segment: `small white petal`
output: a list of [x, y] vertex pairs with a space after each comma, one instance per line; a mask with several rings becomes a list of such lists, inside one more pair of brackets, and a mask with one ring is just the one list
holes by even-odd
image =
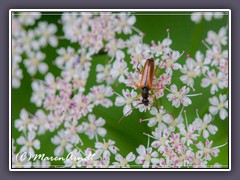
[[123, 106], [125, 103], [125, 99], [123, 97], [119, 97], [119, 95], [116, 99], [115, 104], [117, 106]]
[[64, 150], [62, 146], [58, 146], [54, 151], [54, 155], [59, 156], [63, 155]]
[[123, 161], [123, 157], [119, 154], [118, 153], [115, 157], [115, 160], [119, 162]]
[[144, 146], [142, 145], [140, 145], [136, 150], [139, 155], [143, 155], [146, 154], [146, 150]]
[[217, 127], [213, 125], [209, 125], [208, 128], [209, 132], [214, 135], [214, 133], [215, 135], [218, 130], [218, 128]]
[[23, 145], [24, 145], [26, 141], [24, 137], [22, 136], [18, 138], [16, 142], [18, 143], [16, 144]]
[[220, 117], [223, 121], [228, 115], [228, 114], [227, 110], [223, 108], [223, 109], [220, 110]]
[[212, 105], [217, 106], [219, 103], [219, 99], [218, 101], [217, 97], [212, 97], [214, 98], [210, 98], [209, 101]]
[[40, 63], [38, 68], [40, 73], [42, 74], [46, 73], [48, 69], [48, 65], [45, 63]]
[[209, 109], [209, 110], [212, 115], [216, 115], [218, 112], [218, 108], [214, 106], [210, 106]]
[[135, 154], [134, 154], [131, 152], [127, 155], [126, 159], [129, 163], [130, 162], [134, 161], [136, 157]]
[[207, 130], [203, 130], [203, 136], [206, 140], [209, 136], [209, 132]]
[[33, 147], [38, 150], [40, 149], [40, 141], [39, 140], [35, 140], [33, 143]]

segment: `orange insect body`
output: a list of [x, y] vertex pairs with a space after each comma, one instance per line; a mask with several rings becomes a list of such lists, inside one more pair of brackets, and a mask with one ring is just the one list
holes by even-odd
[[141, 74], [142, 74], [142, 76], [139, 87], [142, 88], [146, 87], [150, 90], [152, 88], [152, 84], [154, 72], [154, 61], [152, 57], [151, 59], [149, 59], [146, 61]]
[[142, 89], [142, 94], [141, 92], [142, 98], [142, 103], [146, 106], [148, 106], [149, 102], [148, 98], [149, 96], [149, 89], [150, 91], [152, 87], [152, 83], [154, 74], [154, 60], [152, 57], [151, 59], [147, 59], [147, 61], [146, 61], [144, 66], [142, 72], [138, 69], [139, 73], [142, 74], [142, 79], [141, 77], [140, 85], [136, 86]]
[[[150, 95], [149, 91], [152, 89], [152, 84], [154, 75], [156, 75], [158, 73], [162, 66], [165, 61], [166, 63], [166, 60], [164, 60], [160, 67], [159, 66], [158, 70], [154, 72], [154, 67], [155, 67], [154, 63], [154, 59], [153, 58], [147, 59], [141, 72], [137, 64], [137, 69], [140, 75], [141, 73], [142, 77], [139, 85], [137, 84], [134, 85], [137, 87], [142, 89], [142, 94], [141, 92], [142, 98], [142, 102], [139, 103], [135, 106], [120, 119], [119, 122], [119, 124], [121, 120], [128, 115], [130, 111], [135, 108], [140, 104], [145, 104], [143, 105], [148, 106], [149, 102], [148, 98]], [[157, 89], [159, 88], [154, 88]]]

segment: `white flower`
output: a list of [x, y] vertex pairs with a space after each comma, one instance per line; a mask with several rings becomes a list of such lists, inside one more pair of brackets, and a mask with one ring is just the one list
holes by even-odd
[[179, 115], [177, 118], [172, 118], [171, 121], [168, 126], [168, 131], [170, 132], [174, 132], [177, 127], [181, 124], [182, 124], [184, 119], [183, 118], [181, 114], [181, 111]]
[[21, 79], [23, 78], [23, 74], [22, 71], [19, 66], [18, 63], [13, 63], [12, 66], [12, 87], [15, 88], [19, 88], [21, 84]]
[[158, 127], [161, 127], [161, 129], [166, 129], [167, 127], [166, 123], [167, 124], [169, 124], [171, 121], [171, 115], [167, 114], [165, 110], [161, 106], [158, 110], [156, 107], [154, 107], [150, 110], [150, 114], [155, 116], [149, 119], [146, 120], [149, 120], [148, 125], [150, 127], [152, 127], [156, 125], [157, 123]]
[[125, 53], [120, 49], [123, 49], [125, 46], [124, 41], [121, 39], [113, 39], [109, 41], [106, 45], [106, 50], [108, 54], [111, 58], [112, 61], [115, 57], [116, 59], [117, 60], [121, 60], [125, 57]]
[[78, 51], [79, 56], [78, 54], [77, 62], [75, 62], [81, 64], [82, 67], [83, 65], [83, 69], [87, 70], [85, 71], [90, 71], [91, 63], [92, 62], [90, 62], [92, 58], [91, 57], [92, 54], [84, 48], [80, 49]]
[[83, 165], [87, 168], [93, 168], [97, 166], [98, 164], [99, 166], [100, 161], [98, 159], [99, 157], [95, 152], [94, 153], [92, 148], [87, 148], [84, 152], [83, 156], [85, 157], [83, 160]]
[[46, 90], [46, 89], [42, 81], [34, 81], [32, 82], [32, 86], [33, 94], [32, 92], [31, 100], [29, 100], [33, 103], [38, 107], [42, 106], [42, 103], [45, 98]]
[[203, 136], [206, 140], [209, 136], [209, 134], [215, 135], [218, 130], [218, 128], [214, 125], [210, 124], [211, 120], [212, 122], [212, 116], [209, 114], [205, 114], [203, 118], [203, 120], [198, 117], [197, 117], [193, 123], [193, 127], [194, 126], [198, 128], [198, 132], [200, 135], [202, 131], [203, 135]]
[[68, 63], [72, 63], [76, 61], [77, 59], [77, 54], [76, 56], [75, 51], [72, 47], [68, 46], [67, 48], [63, 48], [63, 47], [57, 50], [58, 55], [59, 55], [56, 59], [55, 61], [56, 65], [60, 68], [64, 65]]
[[27, 130], [30, 131], [35, 131], [37, 128], [33, 121], [29, 116], [28, 112], [24, 109], [22, 109], [20, 113], [20, 119], [15, 120], [15, 128], [19, 130], [17, 131], [19, 131], [22, 132], [20, 131], [26, 132]]
[[180, 134], [177, 134], [171, 133], [171, 136], [169, 136], [169, 143], [170, 147], [165, 147], [164, 150], [161, 150], [160, 153], [164, 155], [162, 156], [169, 158], [173, 156], [174, 156], [176, 150], [177, 153], [182, 153], [184, 149], [184, 145], [182, 143]]
[[228, 60], [224, 60], [224, 59], [220, 61], [219, 70], [223, 72], [227, 78], [228, 76]]
[[65, 134], [66, 132], [66, 136], [68, 140], [69, 141], [74, 144], [78, 144], [81, 143], [82, 145], [82, 141], [79, 135], [78, 134], [80, 131], [81, 133], [81, 128], [82, 127], [78, 126], [78, 121], [76, 120], [72, 120], [70, 121], [65, 121], [64, 125], [66, 129]]
[[[110, 165], [110, 156], [108, 155], [104, 155], [103, 153], [103, 155], [104, 156], [98, 157], [98, 161], [96, 161], [95, 166], [97, 168], [113, 168], [113, 164], [112, 166], [108, 166]], [[96, 155], [95, 158], [97, 157]]]
[[191, 104], [192, 102], [187, 96], [187, 95], [190, 90], [190, 89], [185, 86], [183, 87], [178, 91], [177, 87], [175, 84], [171, 86], [171, 90], [169, 90], [171, 93], [167, 95], [168, 100], [171, 101], [172, 101], [172, 105], [178, 108], [179, 106], [180, 108], [180, 104], [183, 104], [183, 106], [187, 106]]
[[[159, 160], [159, 164], [161, 168], [173, 168], [173, 161], [169, 158], [163, 159], [165, 158], [160, 158]], [[155, 168], [160, 168], [158, 166]]]
[[158, 148], [158, 151], [161, 152], [165, 150], [165, 147], [167, 147], [169, 143], [168, 137], [169, 139], [170, 134], [167, 129], [163, 130], [159, 127], [157, 127], [154, 132], [152, 132], [153, 135], [155, 139], [152, 143], [151, 146], [155, 148]]
[[21, 31], [19, 32], [19, 36], [16, 43], [20, 44], [21, 46], [21, 48], [20, 49], [28, 54], [29, 53], [31, 53], [34, 49], [34, 51], [38, 51], [40, 49], [40, 45], [38, 39], [37, 41], [37, 36], [35, 31], [33, 30], [30, 30], [26, 31]]
[[36, 31], [36, 34], [40, 37], [39, 42], [41, 45], [42, 46], [46, 46], [48, 42], [51, 46], [56, 47], [58, 44], [58, 40], [56, 36], [54, 35], [57, 31], [57, 26], [54, 24], [49, 24], [46, 22], [40, 22], [38, 25], [38, 27]]
[[36, 139], [35, 140], [36, 134], [35, 132], [28, 132], [27, 137], [20, 136], [17, 140], [18, 141], [16, 141], [18, 145], [22, 145], [21, 150], [20, 148], [20, 152], [25, 152], [30, 156], [34, 156], [35, 154], [34, 149], [35, 149], [39, 150], [40, 148], [40, 141]]
[[218, 163], [215, 163], [213, 166], [213, 168], [222, 168], [222, 165]]
[[73, 79], [79, 78], [80, 79], [86, 80], [88, 76], [88, 70], [84, 70], [84, 68], [82, 64], [78, 63], [77, 64], [71, 61], [71, 64], [70, 62], [65, 65], [64, 69], [61, 73], [61, 75], [64, 79], [65, 81], [69, 82]]
[[[12, 54], [12, 58], [11, 56], [13, 64], [15, 63], [20, 64], [18, 63], [22, 62], [22, 56], [23, 50], [21, 44], [20, 45], [18, 41], [17, 43], [18, 39], [19, 38], [14, 39], [16, 38], [12, 38], [12, 50], [11, 48]], [[13, 34], [12, 36], [14, 36]]]
[[194, 140], [198, 140], [197, 139], [199, 135], [200, 134], [193, 133], [197, 130], [196, 129], [193, 125], [190, 125], [185, 128], [184, 124], [180, 124], [182, 125], [179, 125], [180, 132], [183, 137], [181, 139], [182, 143], [185, 143], [186, 142], [188, 147], [189, 146], [192, 144], [193, 144]]
[[36, 22], [35, 21], [41, 17], [41, 13], [39, 12], [20, 12], [18, 16], [18, 19], [21, 24], [28, 26], [32, 25]]
[[[57, 108], [55, 107], [58, 106], [59, 102], [59, 98], [58, 98], [55, 96], [51, 94], [52, 95], [47, 95], [44, 102], [44, 108], [47, 110], [53, 111]], [[48, 92], [50, 92], [49, 90]]]
[[209, 86], [210, 85], [211, 85], [211, 89], [210, 90], [211, 94], [216, 94], [214, 93], [218, 91], [218, 86], [221, 90], [222, 89], [227, 86], [226, 81], [225, 83], [223, 76], [224, 78], [224, 74], [222, 72], [218, 72], [217, 76], [215, 70], [212, 70], [207, 72], [208, 76], [207, 76], [204, 78], [202, 80], [201, 86], [205, 88]]
[[194, 78], [195, 78], [200, 74], [200, 70], [199, 67], [194, 59], [190, 58], [189, 57], [186, 61], [186, 63], [181, 70], [181, 71], [184, 75], [180, 77], [180, 79], [183, 83], [188, 85], [189, 86], [193, 88], [194, 84]]
[[213, 31], [212, 30], [208, 31], [208, 37], [206, 38], [206, 42], [211, 45], [215, 45], [213, 44], [220, 45], [227, 45], [227, 29], [226, 27], [222, 27], [219, 31], [218, 33], [217, 33]]
[[12, 137], [12, 155], [13, 155], [16, 149], [16, 147], [14, 145], [15, 141]]
[[142, 37], [138, 35], [134, 35], [130, 36], [130, 37], [126, 42], [126, 47], [128, 48], [127, 53], [129, 54], [133, 54], [135, 51], [136, 46], [142, 42]]
[[57, 156], [62, 156], [64, 152], [64, 150], [65, 148], [67, 152], [71, 152], [70, 151], [72, 147], [72, 145], [68, 140], [64, 131], [65, 130], [59, 130], [57, 135], [55, 135], [52, 139], [51, 137], [51, 142], [55, 145], [59, 145], [55, 148], [54, 153], [54, 155]]
[[193, 22], [198, 23], [203, 19], [201, 18], [205, 18], [206, 21], [210, 21], [213, 19], [211, 18], [220, 19], [223, 17], [223, 14], [224, 16], [223, 12], [195, 12], [191, 14], [191, 19]]
[[33, 163], [33, 167], [36, 168], [49, 168], [51, 165], [50, 161], [43, 160], [43, 161], [38, 160], [34, 162]]
[[40, 52], [33, 53], [35, 52], [29, 52], [28, 55], [28, 59], [24, 60], [24, 63], [26, 67], [29, 74], [33, 76], [36, 74], [37, 70], [42, 74], [46, 73], [46, 72], [48, 69], [48, 65], [46, 63], [42, 62], [45, 58], [45, 54], [43, 54], [43, 53], [39, 51]]
[[15, 38], [19, 37], [19, 36], [22, 32], [23, 31], [24, 31], [21, 23], [17, 17], [15, 16], [11, 16], [12, 20], [11, 28], [12, 32], [12, 37], [13, 37], [12, 40], [12, 45], [14, 44], [14, 40], [13, 38]]
[[21, 157], [14, 154], [13, 156], [12, 154], [12, 167], [15, 168], [31, 168], [32, 164], [32, 162], [27, 160], [29, 159], [27, 158], [19, 158]]
[[131, 110], [137, 103], [136, 99], [137, 95], [137, 93], [133, 90], [131, 90], [131, 93], [129, 89], [124, 90], [123, 88], [122, 92], [123, 96], [119, 95], [119, 97], [118, 95], [115, 101], [115, 105], [118, 106], [124, 106], [123, 109], [123, 113], [124, 115], [128, 115], [132, 113]]
[[163, 54], [166, 53], [166, 54], [170, 52], [170, 50], [171, 50], [169, 46], [172, 44], [172, 40], [169, 38], [164, 38], [162, 42], [158, 41], [156, 44], [153, 40], [152, 43], [152, 45], [151, 50], [153, 54], [155, 54], [156, 57], [158, 57]]
[[228, 110], [227, 112], [228, 106], [228, 104], [227, 95], [224, 95], [220, 94], [219, 97], [219, 99], [215, 96], [211, 98], [209, 98], [209, 103], [210, 101], [211, 105], [209, 108], [209, 112], [213, 115], [217, 115], [219, 112], [220, 119], [225, 120], [228, 115]]
[[167, 85], [171, 84], [172, 76], [172, 75], [165, 73], [161, 74], [158, 78], [156, 77], [157, 76], [153, 77], [152, 87], [154, 88], [152, 88], [154, 92], [155, 93], [153, 93], [156, 99], [158, 99], [164, 96], [164, 92], [165, 88], [163, 88]]
[[220, 45], [214, 45], [213, 44], [212, 49], [208, 49], [206, 53], [206, 58], [208, 58], [211, 60], [207, 60], [211, 62], [211, 66], [217, 66], [219, 65], [221, 61], [226, 60], [228, 60], [228, 50], [223, 50], [222, 52], [222, 49]]
[[[80, 24], [78, 24], [82, 21], [79, 21], [79, 17], [76, 13], [70, 12], [72, 13], [66, 12], [64, 12], [61, 17], [61, 21], [63, 25], [62, 30], [63, 28], [64, 35], [66, 39], [70, 40], [70, 42], [78, 42], [81, 37], [80, 35], [83, 34], [83, 29], [81, 26], [79, 29]], [[85, 25], [84, 27], [85, 31], [87, 27]], [[79, 35], [80, 37], [78, 37]]]
[[136, 21], [136, 17], [134, 16], [132, 16], [124, 12], [122, 12], [118, 14], [117, 17], [114, 22], [115, 26], [115, 31], [120, 34], [121, 33], [123, 32], [125, 34], [131, 34], [132, 32], [132, 27], [135, 23]]
[[154, 165], [158, 163], [158, 153], [155, 151], [152, 152], [152, 148], [150, 147], [151, 148], [146, 148], [142, 145], [140, 145], [136, 150], [139, 155], [138, 156], [136, 159], [136, 164], [142, 164], [142, 167], [145, 168], [149, 168], [150, 164], [153, 164]]
[[104, 126], [105, 122], [106, 121], [102, 118], [101, 117], [96, 120], [96, 116], [93, 114], [89, 114], [88, 117], [89, 123], [87, 122], [83, 122], [80, 126], [81, 129], [82, 127], [82, 131], [86, 133], [85, 134], [90, 138], [88, 139], [93, 139], [95, 137], [99, 135], [102, 137], [104, 137], [105, 136], [107, 132], [105, 128], [101, 127]]
[[126, 157], [127, 158], [123, 158], [123, 156], [119, 154], [118, 153], [115, 157], [115, 160], [118, 162], [113, 162], [114, 167], [117, 168], [130, 168], [130, 165], [127, 163], [134, 161], [136, 157], [135, 154], [134, 155], [131, 151]]
[[124, 61], [115, 60], [113, 64], [113, 66], [110, 70], [110, 73], [113, 78], [113, 79], [117, 79], [118, 78], [119, 83], [124, 83], [125, 81], [125, 74], [127, 74], [128, 70], [127, 63]]
[[72, 106], [70, 110], [70, 114], [72, 115], [75, 120], [77, 120], [81, 118], [82, 116], [86, 116], [90, 111], [91, 113], [94, 106], [91, 101], [88, 95], [86, 96], [83, 95], [79, 93], [80, 94], [75, 95], [72, 99], [72, 103], [71, 107]]
[[101, 142], [96, 142], [95, 144], [95, 148], [96, 148], [98, 149], [94, 152], [99, 156], [102, 155], [102, 154], [107, 157], [109, 157], [111, 153], [114, 154], [116, 154], [119, 149], [114, 145], [116, 143], [112, 140], [108, 140], [107, 143], [103, 138], [103, 143]]
[[52, 73], [48, 73], [47, 75], [46, 73], [45, 80], [45, 81], [47, 89], [47, 93], [50, 94], [52, 93], [55, 94], [56, 90], [59, 89], [59, 83], [60, 79], [58, 77], [55, 81], [55, 79]]
[[177, 64], [177, 60], [181, 57], [183, 53], [181, 54], [177, 51], [171, 51], [170, 53], [166, 54], [165, 53], [162, 57], [163, 60], [165, 60], [165, 62], [162, 67], [163, 68], [166, 70], [166, 73], [171, 74], [172, 74], [172, 69], [175, 70], [181, 69], [182, 67], [178, 62]]
[[201, 151], [194, 152], [191, 150], [187, 150], [186, 154], [189, 160], [189, 163], [190, 167], [197, 168], [206, 168], [207, 161], [203, 158], [203, 152]]
[[197, 66], [199, 66], [200, 71], [199, 76], [209, 70], [209, 65], [211, 61], [209, 58], [204, 58], [204, 55], [199, 51], [197, 51], [195, 55], [195, 59], [196, 59]]
[[68, 158], [64, 161], [65, 167], [75, 168], [82, 167], [82, 158], [84, 158], [81, 153], [78, 149], [74, 149], [74, 150], [70, 152], [68, 156], [70, 158]]
[[135, 89], [137, 89], [137, 85], [139, 85], [141, 78], [141, 74], [139, 74], [139, 73], [135, 71], [136, 72], [131, 72], [127, 73], [127, 79], [125, 81], [126, 86], [131, 87]]
[[133, 68], [136, 68], [139, 63], [139, 69], [141, 64], [142, 67], [143, 66], [146, 60], [150, 58], [151, 56], [150, 52], [151, 52], [149, 47], [147, 46], [149, 45], [143, 44], [138, 44], [135, 49], [135, 50], [131, 55], [131, 63], [133, 66]]
[[104, 45], [103, 42], [103, 38], [101, 34], [96, 34], [92, 35], [92, 36], [90, 39], [87, 35], [86, 37], [87, 39], [89, 38], [89, 42], [87, 42], [87, 47], [88, 45], [90, 46], [89, 49], [89, 53], [92, 54], [96, 54], [102, 49]]
[[38, 127], [38, 131], [37, 134], [40, 135], [45, 133], [47, 129], [48, 131], [49, 129], [49, 123], [47, 119], [47, 116], [42, 109], [41, 109], [37, 110], [37, 111], [33, 119], [34, 124]]
[[112, 106], [113, 104], [111, 100], [107, 98], [113, 95], [112, 88], [109, 86], [100, 85], [98, 86], [93, 86], [91, 89], [91, 93], [90, 91], [89, 96], [91, 100], [92, 102], [93, 100], [94, 105], [99, 105], [99, 104], [106, 108], [108, 108]]
[[211, 156], [210, 155], [214, 156], [212, 157], [217, 157], [219, 152], [221, 151], [217, 148], [212, 148], [213, 141], [206, 140], [205, 145], [200, 141], [200, 142], [196, 145], [198, 149], [199, 149], [203, 152], [205, 160], [211, 161], [209, 160], [211, 160]]
[[106, 64], [108, 65], [104, 66], [101, 64], [97, 64], [96, 68], [97, 76], [96, 74], [98, 84], [99, 83], [103, 83], [101, 82], [105, 81], [109, 84], [112, 84], [114, 82], [113, 79], [112, 75], [110, 73], [111, 68], [112, 70], [112, 65], [110, 64]]

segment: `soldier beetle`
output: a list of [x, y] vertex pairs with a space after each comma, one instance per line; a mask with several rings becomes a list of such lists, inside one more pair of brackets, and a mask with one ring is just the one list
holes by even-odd
[[155, 66], [154, 59], [153, 58], [147, 59], [142, 70], [142, 71], [138, 68], [139, 64], [137, 65], [137, 69], [138, 73], [142, 75], [141, 80], [139, 85], [137, 84], [135, 84], [136, 87], [141, 89], [142, 91], [140, 95], [137, 97], [142, 96], [142, 101], [136, 105], [122, 117], [119, 121], [119, 124], [121, 120], [129, 114], [129, 112], [130, 112], [139, 105], [142, 104], [143, 104], [146, 106], [150, 105], [149, 104], [149, 96], [153, 96], [149, 93], [150, 90], [155, 89], [161, 89], [159, 88], [152, 88], [153, 77], [159, 72], [162, 66], [166, 61], [167, 60], [163, 60], [162, 64], [160, 65], [158, 69], [154, 72]]

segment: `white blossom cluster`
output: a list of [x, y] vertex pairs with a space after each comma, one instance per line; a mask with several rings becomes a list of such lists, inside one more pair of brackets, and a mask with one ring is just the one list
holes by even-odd
[[22, 12], [17, 14], [12, 15], [12, 50], [11, 48], [12, 56], [12, 88], [19, 88], [21, 85], [21, 80], [23, 77], [23, 72], [19, 65], [22, 61], [25, 66], [28, 73], [33, 76], [38, 72], [45, 74], [48, 70], [48, 65], [44, 62], [46, 55], [42, 52], [42, 48], [46, 47], [48, 45], [55, 47], [58, 45], [58, 40], [55, 35], [57, 28], [55, 24], [49, 24], [45, 21], [38, 22], [38, 25], [33, 26], [37, 20], [41, 17], [41, 13], [37, 12]]
[[[219, 155], [221, 147], [227, 145], [227, 143], [220, 145], [210, 139], [218, 132], [218, 126], [212, 121], [219, 118], [226, 121], [228, 114], [228, 97], [226, 93], [228, 88], [228, 49], [227, 28], [223, 27], [217, 32], [209, 31], [206, 38], [203, 42], [207, 48], [206, 52], [197, 51], [195, 57], [184, 56], [184, 51], [175, 50], [171, 48], [173, 41], [170, 36], [170, 30], [167, 28], [167, 36], [162, 40], [152, 41], [150, 45], [144, 43], [144, 33], [134, 26], [137, 18], [129, 13], [118, 13], [102, 12], [96, 13], [84, 12], [80, 13], [72, 12], [64, 12], [58, 22], [64, 32], [62, 37], [55, 36], [58, 30], [56, 25], [45, 22], [37, 21], [42, 14], [36, 13], [25, 15], [18, 14], [12, 17], [12, 88], [19, 88], [24, 74], [20, 66], [24, 64], [28, 73], [32, 78], [38, 71], [45, 76], [41, 79], [33, 79], [31, 86], [32, 90], [31, 101], [38, 109], [34, 114], [23, 108], [18, 119], [14, 121], [14, 128], [23, 133], [17, 138], [12, 140], [12, 166], [18, 168], [65, 168], [200, 168], [218, 168], [222, 166], [218, 163], [212, 165], [211, 160]], [[94, 108], [100, 106], [111, 111], [111, 107], [116, 106], [122, 109], [124, 117], [129, 116], [134, 111], [145, 112], [150, 111], [151, 117], [147, 119], [140, 119], [140, 122], [154, 130], [150, 134], [142, 133], [149, 138], [147, 145], [139, 144], [135, 152], [130, 152], [126, 155], [121, 154], [122, 147], [117, 147], [117, 141], [107, 138], [107, 120], [95, 114]], [[55, 165], [50, 161], [22, 161], [18, 159], [17, 152], [27, 152], [27, 156], [34, 156], [42, 147], [39, 138], [46, 134], [51, 134], [51, 146], [54, 146], [54, 156], [63, 156], [71, 152], [75, 158], [63, 160], [62, 165]], [[142, 76], [140, 72], [148, 58], [153, 58], [155, 63], [155, 72], [149, 98], [149, 107], [142, 104], [142, 97], [138, 95], [140, 81]], [[195, 96], [204, 96], [201, 88], [207, 88], [213, 96], [209, 98], [209, 112], [200, 116], [197, 109], [194, 121], [189, 125], [187, 115], [187, 107], [192, 105]], [[41, 49], [48, 45], [55, 47], [57, 55], [56, 59], [48, 59], [48, 55], [43, 53]], [[167, 106], [156, 106], [159, 100], [165, 97], [172, 107], [179, 112], [177, 116], [169, 111]], [[100, 54], [105, 54], [107, 63], [98, 62], [95, 69], [91, 68], [95, 58]], [[96, 77], [96, 83], [88, 89], [87, 85], [90, 71], [95, 71]], [[52, 63], [62, 72], [57, 76], [49, 70], [46, 62]], [[67, 47], [59, 47], [61, 40], [68, 41], [71, 45]], [[201, 78], [201, 87], [196, 89], [194, 82], [197, 78]], [[115, 89], [117, 83], [126, 87], [119, 90]], [[176, 79], [175, 73], [181, 73], [180, 78]], [[83, 158], [92, 155], [90, 159]], [[15, 144], [21, 147], [16, 149]], [[121, 118], [117, 117], [116, 123]], [[122, 34], [124, 38], [118, 38]], [[91, 142], [95, 146], [90, 146]]]
[[201, 22], [202, 19], [205, 19], [207, 21], [212, 21], [214, 19], [222, 19], [224, 15], [224, 13], [222, 12], [218, 12], [214, 11], [216, 12], [193, 12], [191, 15], [191, 20], [196, 23], [196, 24]]

